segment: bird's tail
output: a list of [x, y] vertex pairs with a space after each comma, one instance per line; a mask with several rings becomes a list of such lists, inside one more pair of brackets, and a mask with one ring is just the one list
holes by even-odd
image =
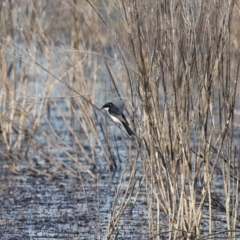
[[130, 129], [129, 125], [123, 122], [122, 122], [127, 132], [130, 136], [135, 135], [135, 133]]

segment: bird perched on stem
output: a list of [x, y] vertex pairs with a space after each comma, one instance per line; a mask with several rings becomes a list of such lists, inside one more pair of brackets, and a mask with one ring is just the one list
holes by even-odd
[[130, 128], [126, 118], [125, 117], [121, 110], [116, 106], [113, 103], [109, 102], [104, 105], [103, 106], [101, 109], [105, 109], [108, 113], [108, 114], [114, 122], [118, 124], [122, 124], [125, 128], [129, 136], [135, 135], [135, 134]]

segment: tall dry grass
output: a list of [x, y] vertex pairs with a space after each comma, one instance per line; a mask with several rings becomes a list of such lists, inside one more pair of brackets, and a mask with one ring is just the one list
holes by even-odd
[[[123, 84], [130, 89], [129, 104], [133, 109], [133, 117], [135, 129], [137, 133], [135, 144], [142, 162], [144, 173], [144, 183], [147, 190], [148, 216], [148, 226], [150, 235], [160, 239], [163, 231], [166, 237], [166, 232], [161, 219], [167, 216], [168, 220], [167, 234], [169, 238], [174, 239], [179, 238], [194, 239], [202, 237], [208, 238], [216, 232], [215, 221], [221, 221], [226, 224], [228, 238], [236, 237], [238, 222], [238, 190], [239, 174], [237, 161], [238, 155], [238, 141], [236, 133], [237, 129], [234, 124], [239, 74], [239, 53], [234, 47], [234, 34], [231, 29], [237, 28], [237, 22], [232, 20], [238, 12], [239, 6], [232, 1], [215, 1], [210, 4], [205, 1], [146, 1], [115, 1], [115, 10], [122, 24], [118, 29], [111, 27], [91, 1], [88, 1], [107, 30], [110, 37], [117, 50], [121, 62], [125, 68], [124, 75], [125, 79], [118, 81], [111, 79], [116, 89], [121, 89]], [[224, 189], [220, 195], [216, 188], [220, 180]], [[111, 221], [109, 229], [110, 234], [117, 223]], [[208, 228], [203, 228], [204, 221], [208, 222]]]
[[[15, 172], [21, 171], [15, 164], [18, 160], [24, 161], [27, 159], [25, 166], [35, 172], [49, 176], [45, 171], [45, 164], [40, 168], [29, 162], [33, 156], [55, 166], [50, 172], [59, 175], [68, 174], [77, 178], [81, 172], [87, 172], [91, 177], [97, 178], [92, 171], [96, 166], [96, 157], [100, 150], [103, 157], [112, 168], [112, 162], [109, 158], [108, 153], [103, 146], [93, 117], [96, 92], [97, 73], [98, 69], [97, 60], [94, 54], [88, 54], [84, 48], [84, 40], [76, 24], [80, 18], [76, 21], [77, 13], [70, 6], [59, 1], [50, 3], [46, 1], [37, 2], [15, 1], [14, 5], [10, 2], [1, 2], [1, 20], [2, 24], [1, 33], [1, 70], [2, 74], [1, 83], [1, 118], [2, 144], [1, 152], [3, 156], [9, 158], [11, 162], [9, 169]], [[67, 157], [69, 164], [60, 160], [59, 153]], [[91, 68], [91, 75], [86, 69]], [[81, 31], [86, 31], [86, 27]]]
[[[126, 164], [116, 188], [106, 232], [103, 237], [107, 239], [117, 238], [126, 225], [131, 225], [130, 217], [140, 198], [147, 202], [146, 219], [149, 239], [207, 239], [223, 236], [230, 238], [236, 238], [239, 226], [238, 206], [239, 196], [239, 171], [238, 167], [239, 151], [238, 143], [239, 119], [238, 107], [239, 53], [237, 48], [239, 1], [233, 1], [182, 1], [175, 0], [167, 1], [89, 1], [84, 2], [70, 0], [51, 2], [47, 1], [33, 2], [24, 1], [1, 3], [1, 44], [1, 70], [2, 74], [0, 95], [2, 109], [1, 116], [2, 143], [1, 154], [10, 160], [9, 165], [12, 171], [19, 172], [17, 165], [18, 160], [24, 161], [27, 168], [32, 171], [49, 176], [66, 174], [83, 179], [81, 173], [86, 173], [93, 178], [98, 178], [94, 171], [99, 165], [107, 163], [110, 170], [116, 168], [122, 160]], [[108, 101], [121, 102], [127, 111], [131, 125], [136, 133], [135, 139], [131, 140], [117, 130], [112, 132], [102, 119], [103, 115], [99, 111], [99, 106]], [[33, 155], [44, 161], [40, 168], [31, 161]], [[226, 228], [221, 232], [217, 227], [219, 223]], [[116, 136], [121, 137], [121, 147]], [[49, 162], [52, 167], [45, 169]], [[93, 222], [98, 229], [100, 224]]]

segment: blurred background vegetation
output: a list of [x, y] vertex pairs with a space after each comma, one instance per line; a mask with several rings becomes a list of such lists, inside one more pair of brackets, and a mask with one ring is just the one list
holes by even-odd
[[[98, 168], [106, 167], [110, 170], [116, 169], [123, 163], [122, 179], [128, 172], [127, 185], [119, 181], [113, 201], [106, 233], [106, 239], [118, 236], [120, 219], [127, 210], [130, 215], [140, 196], [146, 199], [149, 239], [159, 239], [163, 236], [167, 236], [171, 239], [194, 239], [207, 238], [216, 233], [215, 222], [222, 222], [226, 231], [222, 235], [235, 238], [239, 227], [239, 129], [240, 125], [239, 94], [239, 33], [240, 8], [239, 1], [223, 0], [183, 0], [160, 1], [122, 0], [83, 1], [71, 0], [62, 1], [58, 0], [50, 1], [6, 0], [0, 2], [0, 44], [1, 52], [0, 67], [1, 71], [0, 92], [1, 113], [0, 118], [1, 140], [0, 152], [3, 159], [7, 159], [9, 170], [15, 173], [23, 173], [23, 169], [49, 177], [56, 175], [78, 178], [84, 173], [85, 178], [97, 179]], [[110, 121], [98, 110], [104, 103], [110, 101], [122, 106], [136, 135], [135, 139], [130, 139], [113, 124], [107, 125]], [[132, 208], [127, 208], [127, 204], [132, 204]], [[208, 222], [207, 228], [202, 222]], [[121, 224], [126, 224], [127, 218]]]

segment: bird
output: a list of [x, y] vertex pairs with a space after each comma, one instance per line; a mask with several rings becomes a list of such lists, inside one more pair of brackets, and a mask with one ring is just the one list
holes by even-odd
[[102, 108], [100, 109], [104, 109], [106, 110], [108, 114], [114, 122], [118, 124], [122, 124], [125, 128], [129, 136], [135, 135], [135, 134], [130, 128], [126, 118], [120, 109], [111, 102], [107, 102], [109, 103], [104, 104]]

